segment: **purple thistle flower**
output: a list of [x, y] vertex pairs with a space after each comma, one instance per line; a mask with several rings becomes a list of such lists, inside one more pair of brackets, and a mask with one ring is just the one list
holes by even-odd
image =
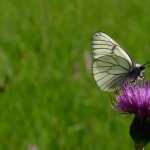
[[123, 89], [122, 87], [121, 93], [118, 97], [117, 95], [117, 101], [115, 105], [115, 107], [118, 111], [128, 113], [134, 114], [135, 116], [136, 117], [141, 118], [141, 119], [146, 117], [150, 117], [150, 81], [141, 81], [143, 82], [138, 82], [138, 83], [134, 85], [124, 84]]
[[150, 81], [143, 81], [139, 82], [135, 83], [137, 84], [132, 84], [126, 83], [124, 84], [120, 94], [121, 95], [117, 96], [117, 100], [115, 106], [116, 109], [121, 112], [126, 113], [134, 114], [134, 118], [131, 124], [130, 129], [130, 135], [133, 141], [134, 141], [135, 147], [136, 150], [143, 150], [144, 146], [149, 142], [150, 142]]

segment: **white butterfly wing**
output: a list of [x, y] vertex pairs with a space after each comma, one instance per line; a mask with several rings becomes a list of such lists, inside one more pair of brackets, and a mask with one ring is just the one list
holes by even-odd
[[93, 72], [94, 78], [98, 86], [103, 90], [108, 91], [112, 91], [116, 88], [121, 86], [126, 78], [129, 72], [133, 67], [133, 63], [131, 59], [127, 54], [120, 46], [120, 45], [107, 35], [103, 33], [95, 33], [93, 37], [92, 45], [93, 53], [93, 60], [94, 58], [93, 66]]

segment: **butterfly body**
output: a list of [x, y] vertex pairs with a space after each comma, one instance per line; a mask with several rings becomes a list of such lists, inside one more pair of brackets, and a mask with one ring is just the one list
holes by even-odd
[[123, 83], [127, 81], [132, 82], [140, 78], [142, 79], [143, 77], [143, 70], [145, 69], [145, 65], [136, 64], [129, 56], [120, 46], [117, 42], [115, 42], [112, 38], [105, 34], [100, 32], [93, 34], [92, 44], [93, 64], [93, 75], [96, 82], [98, 86], [101, 89], [105, 91], [115, 91], [116, 88], [120, 88], [123, 84]]

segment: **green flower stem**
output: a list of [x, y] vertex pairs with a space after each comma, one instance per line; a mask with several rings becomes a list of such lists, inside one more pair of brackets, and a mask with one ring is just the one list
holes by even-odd
[[139, 145], [135, 145], [135, 150], [144, 150], [144, 148], [143, 144], [137, 144]]

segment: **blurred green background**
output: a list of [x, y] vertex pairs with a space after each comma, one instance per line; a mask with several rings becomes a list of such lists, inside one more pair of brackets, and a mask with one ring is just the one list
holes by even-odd
[[[91, 61], [90, 57], [91, 45], [91, 36], [93, 32], [100, 31], [105, 32], [121, 44], [139, 63], [143, 63], [147, 60], [150, 60], [150, 0], [143, 1], [131, 0], [85, 0], [27, 0], [1, 0], [0, 5], [0, 150], [95, 150], [127, 150], [133, 149], [133, 144], [128, 134], [128, 130], [132, 117], [120, 114], [114, 111], [111, 107], [109, 94], [101, 91], [97, 88], [91, 74]], [[146, 75], [147, 79], [150, 74], [147, 68]]]

